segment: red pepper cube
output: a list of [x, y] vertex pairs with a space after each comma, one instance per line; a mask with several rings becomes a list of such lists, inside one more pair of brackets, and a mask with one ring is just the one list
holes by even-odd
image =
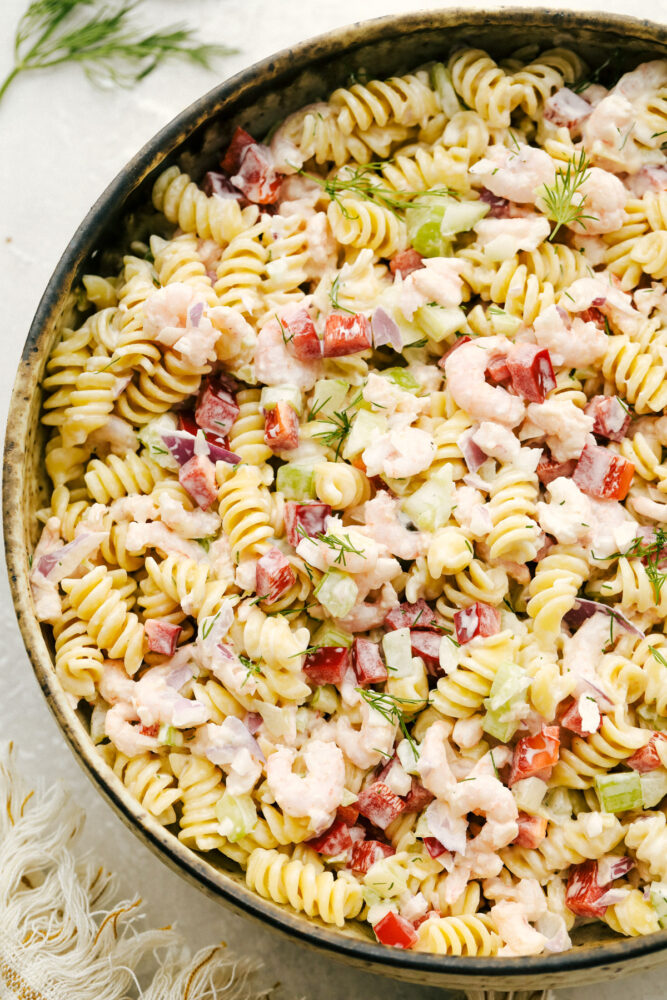
[[291, 450], [299, 446], [299, 418], [294, 408], [287, 401], [278, 401], [274, 407], [265, 413], [265, 424], [264, 439], [267, 445], [273, 450], [281, 451], [286, 450]]
[[572, 477], [577, 486], [585, 493], [598, 499], [624, 500], [628, 493], [634, 473], [634, 464], [619, 456], [615, 455], [604, 447], [587, 443], [582, 452]]
[[[413, 921], [413, 926], [419, 929], [420, 925], [430, 919], [439, 919], [442, 915], [440, 911], [436, 909], [430, 909], [427, 913]], [[423, 843], [426, 843], [426, 839], [433, 840], [435, 838], [425, 838]]]
[[[179, 430], [184, 430], [196, 437], [198, 431], [202, 430], [197, 423], [193, 412], [188, 410], [178, 412], [178, 426]], [[209, 430], [203, 430], [204, 437], [207, 443], [229, 451], [229, 438]]]
[[145, 623], [145, 633], [148, 643], [148, 650], [157, 653], [168, 656], [172, 656], [176, 649], [178, 638], [182, 630], [182, 626], [158, 619], [148, 619]]
[[439, 630], [441, 622], [429, 605], [422, 598], [413, 603], [405, 602], [394, 608], [387, 614], [384, 620], [384, 628], [390, 631], [405, 627], [423, 630]]
[[377, 781], [363, 788], [359, 794], [357, 803], [360, 813], [368, 819], [375, 826], [384, 829], [405, 809], [404, 801], [382, 782]]
[[538, 403], [543, 403], [548, 393], [555, 388], [556, 382], [550, 357], [549, 351], [534, 344], [522, 343], [515, 346], [507, 361], [512, 386], [516, 393], [531, 402]]
[[392, 257], [389, 264], [390, 270], [393, 275], [400, 273], [403, 279], [410, 274], [417, 270], [424, 268], [423, 257], [419, 252], [412, 248], [406, 250], [400, 251]]
[[552, 767], [557, 763], [559, 756], [560, 739], [558, 726], [543, 726], [541, 731], [534, 736], [521, 738], [516, 745], [512, 762], [508, 783], [510, 787], [517, 782], [528, 777], [537, 777], [547, 781], [551, 774]]
[[280, 323], [283, 330], [287, 351], [300, 360], [310, 360], [322, 357], [323, 344], [318, 337], [313, 323], [306, 310], [302, 309], [287, 319], [281, 319]]
[[376, 840], [356, 841], [353, 846], [350, 867], [355, 871], [366, 873], [378, 861], [395, 854], [395, 850], [392, 846]]
[[205, 194], [209, 197], [215, 196], [223, 198], [230, 198], [245, 203], [242, 193], [235, 188], [224, 174], [213, 171], [209, 171], [204, 176], [201, 186]]
[[138, 731], [142, 735], [154, 738], [158, 738], [160, 727], [160, 723], [156, 722], [148, 726], [142, 725], [137, 726]]
[[500, 614], [496, 609], [482, 602], [476, 602], [467, 608], [461, 609], [454, 614], [454, 621], [457, 641], [461, 644], [467, 643], [477, 636], [490, 636], [496, 634], [500, 631]]
[[631, 421], [631, 415], [617, 396], [598, 395], [593, 397], [586, 406], [584, 412], [594, 418], [593, 434], [618, 442], [622, 441], [626, 434]]
[[572, 868], [567, 883], [565, 902], [568, 908], [578, 916], [587, 916], [599, 917], [604, 915], [607, 907], [598, 902], [605, 892], [605, 887], [599, 885], [597, 876], [598, 868], [597, 862], [593, 860], [588, 860], [583, 863]]
[[435, 796], [429, 791], [413, 776], [410, 792], [404, 797], [405, 809], [406, 812], [419, 812], [433, 801]]
[[303, 669], [308, 678], [316, 685], [334, 684], [341, 684], [349, 666], [349, 650], [345, 647], [332, 647], [324, 646], [311, 653], [307, 654], [304, 664]]
[[347, 806], [339, 806], [337, 810], [337, 818], [341, 819], [349, 826], [354, 826], [356, 823], [359, 816], [359, 810], [357, 809], [355, 803]]
[[328, 830], [319, 836], [308, 841], [307, 845], [320, 854], [332, 857], [339, 855], [351, 849], [353, 841], [348, 827], [343, 820], [337, 819]]
[[235, 173], [239, 168], [246, 148], [256, 144], [256, 140], [247, 132], [239, 126], [236, 129], [224, 157], [220, 163], [222, 170], [229, 174]]
[[444, 370], [447, 358], [456, 350], [464, 344], [469, 342], [473, 339], [468, 335], [463, 335], [465, 336], [458, 337], [455, 342], [440, 358], [437, 363], [437, 366]]
[[[577, 700], [573, 700], [569, 705], [559, 720], [562, 727], [570, 731], [583, 738], [591, 735], [591, 731], [583, 729], [583, 724]], [[602, 720], [601, 717], [597, 728], [599, 729]]]
[[605, 316], [597, 306], [591, 305], [591, 306], [579, 313], [579, 318], [586, 322], [593, 322], [603, 330], [605, 327]]
[[410, 949], [417, 940], [417, 933], [412, 923], [394, 912], [390, 911], [372, 927], [379, 942], [385, 945], [402, 949]]
[[513, 843], [518, 846], [536, 849], [546, 836], [547, 820], [545, 817], [530, 815], [524, 812], [519, 812], [518, 819], [518, 833]]
[[246, 146], [241, 156], [239, 165], [235, 174], [230, 177], [232, 184], [241, 191], [250, 202], [261, 205], [273, 204], [276, 200], [282, 183], [282, 179], [275, 169], [271, 152], [268, 146], [257, 143]]
[[504, 385], [509, 382], [511, 377], [506, 354], [496, 354], [490, 358], [485, 370], [485, 377], [486, 381], [495, 386]]
[[198, 427], [223, 438], [228, 433], [238, 416], [240, 409], [235, 400], [233, 395], [225, 389], [214, 379], [207, 379], [199, 392], [194, 416]]
[[372, 335], [370, 323], [363, 314], [354, 314], [332, 313], [327, 317], [324, 335], [323, 352], [324, 357], [332, 357], [345, 356], [363, 351], [372, 347]]
[[388, 677], [388, 673], [380, 652], [379, 644], [366, 639], [355, 638], [352, 647], [352, 662], [356, 677], [359, 684], [373, 684], [385, 681]]
[[442, 676], [444, 672], [440, 666], [439, 655], [441, 636], [440, 634], [432, 631], [417, 629], [411, 629], [410, 633], [411, 649], [414, 656], [418, 656], [423, 659], [427, 672], [434, 677]]
[[287, 538], [290, 545], [296, 547], [303, 536], [314, 537], [325, 533], [326, 520], [331, 515], [332, 509], [330, 505], [319, 503], [301, 503], [297, 501], [289, 501], [285, 503], [284, 518]]
[[447, 850], [437, 838], [433, 837], [424, 837], [423, 842], [425, 847], [428, 852], [430, 857], [435, 859], [445, 854], [449, 853]]
[[480, 190], [480, 200], [490, 206], [490, 210], [485, 218], [507, 218], [511, 216], [511, 204], [509, 200], [499, 196], [494, 195], [491, 191], [483, 187]]
[[217, 487], [215, 479], [215, 465], [204, 455], [192, 455], [194, 456], [179, 469], [179, 481], [183, 487], [200, 508], [207, 510], [217, 498]]
[[547, 485], [555, 479], [561, 477], [570, 478], [575, 470], [577, 464], [577, 460], [569, 460], [565, 462], [558, 462], [544, 451], [538, 462], [536, 472], [539, 480], [543, 485]]
[[627, 765], [640, 773], [644, 773], [655, 770], [664, 765], [658, 753], [658, 744], [663, 741], [667, 740], [667, 734], [659, 732], [655, 732], [646, 745], [635, 752], [631, 757], [626, 760]]
[[256, 574], [256, 593], [269, 604], [273, 603], [285, 594], [296, 581], [296, 575], [286, 556], [276, 548], [273, 548], [260, 557], [257, 563]]

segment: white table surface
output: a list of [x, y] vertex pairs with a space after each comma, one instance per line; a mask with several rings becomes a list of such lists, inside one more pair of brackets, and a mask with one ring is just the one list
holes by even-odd
[[[176, 113], [223, 78], [284, 47], [348, 22], [421, 7], [435, 9], [443, 4], [401, 0], [329, 0], [195, 0], [148, 0], [141, 17], [162, 25], [185, 18], [211, 41], [224, 41], [241, 51], [220, 62], [217, 74], [176, 63], [158, 70], [132, 91], [94, 89], [75, 66], [19, 78], [0, 106], [0, 351], [0, 411], [4, 418], [21, 349], [41, 293], [64, 247], [91, 204], [132, 154]], [[447, 994], [432, 988], [408, 987], [380, 977], [359, 973], [246, 922], [208, 898], [165, 867], [129, 832], [81, 771], [50, 714], [30, 668], [15, 621], [5, 574], [0, 572], [0, 738], [16, 741], [24, 771], [49, 783], [63, 777], [87, 812], [86, 841], [108, 867], [119, 873], [126, 893], [139, 892], [155, 925], [176, 924], [195, 948], [224, 939], [239, 952], [261, 958], [265, 964], [262, 980], [266, 987], [281, 982], [277, 997], [340, 1000], [362, 996], [367, 1000], [395, 1000], [408, 995], [414, 1000], [432, 1000]], [[663, 995], [667, 963], [657, 971], [604, 985], [605, 1000], [656, 1000]], [[667, 0], [594, 0], [561, 2], [558, 7], [598, 9], [667, 20]], [[12, 31], [29, 0], [2, 0], [0, 7], [0, 78], [10, 68]], [[601, 990], [598, 986], [558, 991], [558, 1000], [593, 1000]], [[503, 6], [488, 0], [484, 6]]]

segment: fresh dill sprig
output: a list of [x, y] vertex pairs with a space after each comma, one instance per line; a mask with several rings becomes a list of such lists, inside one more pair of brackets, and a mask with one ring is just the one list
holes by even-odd
[[[336, 564], [346, 565], [345, 553], [351, 553], [363, 556], [363, 551], [356, 548], [349, 539], [349, 537], [339, 536], [332, 533], [318, 533], [315, 537], [338, 553], [335, 559]], [[304, 537], [310, 537], [302, 526], [298, 524], [297, 529], [297, 533]]]
[[256, 663], [246, 656], [239, 653], [239, 660], [246, 670], [246, 675], [240, 687], [243, 687], [251, 675], [261, 675], [261, 669], [260, 665]]
[[335, 448], [335, 460], [338, 461], [342, 447], [350, 432], [352, 427], [352, 422], [355, 414], [349, 415], [349, 410], [360, 400], [360, 393], [346, 408], [340, 411], [335, 411], [332, 416], [326, 418], [326, 424], [332, 425], [327, 429], [313, 434], [313, 437], [321, 441], [329, 447]]
[[661, 560], [664, 556], [667, 549], [667, 535], [662, 527], [655, 527], [653, 540], [647, 543], [641, 537], [635, 538], [627, 550], [615, 552], [607, 556], [597, 556], [591, 552], [593, 558], [600, 561], [614, 560], [631, 556], [640, 558], [644, 565], [647, 577], [653, 589], [654, 598], [656, 605], [660, 602], [661, 591], [667, 579], [667, 573], [661, 572], [659, 566]]
[[318, 184], [339, 208], [344, 218], [351, 219], [358, 218], [341, 202], [341, 195], [351, 194], [362, 200], [373, 202], [397, 213], [417, 204], [425, 197], [458, 197], [457, 193], [447, 187], [404, 192], [395, 190], [387, 186], [378, 172], [390, 161], [370, 162], [362, 166], [345, 168], [345, 175], [324, 178], [303, 170], [298, 171], [304, 176]]
[[332, 284], [329, 293], [329, 297], [332, 309], [348, 313], [354, 316], [354, 311], [341, 305], [338, 298], [340, 291], [340, 274], [338, 274]]
[[649, 649], [654, 658], [658, 662], [663, 666], [667, 667], [667, 659], [661, 654], [657, 648], [653, 646], [649, 646]]
[[225, 46], [198, 42], [192, 30], [183, 24], [168, 25], [164, 30], [146, 33], [132, 19], [132, 13], [143, 0], [33, 0], [19, 22], [14, 39], [14, 66], [0, 86], [0, 101], [16, 77], [23, 72], [54, 67], [66, 63], [78, 63], [93, 82], [103, 85], [131, 86], [150, 74], [168, 58], [181, 58], [210, 70], [213, 58], [236, 51]]
[[548, 239], [552, 242], [561, 227], [570, 225], [578, 222], [586, 229], [582, 220], [593, 220], [598, 218], [584, 212], [585, 197], [575, 198], [589, 175], [589, 162], [583, 149], [577, 158], [576, 153], [568, 162], [566, 168], [558, 168], [553, 185], [542, 185], [542, 197], [547, 209], [546, 214], [557, 224]]
[[390, 723], [397, 723], [400, 731], [409, 744], [415, 758], [418, 759], [418, 754], [415, 742], [408, 730], [401, 705], [408, 704], [424, 704], [420, 699], [404, 698], [392, 695], [387, 692], [381, 692], [371, 689], [356, 687], [355, 689], [370, 706], [381, 714]]

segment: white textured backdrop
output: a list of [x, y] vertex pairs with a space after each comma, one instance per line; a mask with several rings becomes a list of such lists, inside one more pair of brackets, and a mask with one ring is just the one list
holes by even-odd
[[[149, 0], [141, 14], [147, 22], [163, 25], [186, 18], [207, 40], [225, 42], [241, 51], [220, 62], [218, 74], [177, 63], [163, 67], [131, 91], [93, 89], [77, 66], [19, 77], [0, 106], [0, 408], [4, 422], [19, 354], [41, 294], [59, 257], [82, 217], [110, 180], [142, 144], [184, 107], [225, 77], [288, 45], [355, 20], [420, 8], [435, 9], [444, 4], [401, 0], [341, 0], [166, 0]], [[247, 923], [204, 896], [162, 865], [126, 828], [80, 770], [50, 714], [31, 671], [15, 621], [5, 574], [0, 572], [0, 737], [15, 740], [25, 772], [50, 782], [64, 777], [88, 812], [86, 842], [95, 847], [101, 861], [121, 874], [126, 892], [138, 891], [146, 902], [150, 919], [159, 925], [176, 923], [195, 947], [223, 939], [239, 951], [264, 959], [266, 986], [280, 983], [279, 998], [393, 1000], [409, 995], [412, 1000], [433, 1000], [444, 991], [406, 986], [352, 970]], [[603, 988], [606, 1000], [655, 1000], [664, 997], [667, 962], [661, 970], [599, 987], [558, 991], [558, 1000], [594, 1000]], [[667, 21], [667, 0], [588, 0], [566, 0], [558, 8], [609, 10]], [[0, 0], [0, 80], [11, 66], [13, 29], [29, 0]], [[472, 6], [503, 7], [492, 1], [466, 0]], [[516, 6], [534, 6], [517, 0]]]

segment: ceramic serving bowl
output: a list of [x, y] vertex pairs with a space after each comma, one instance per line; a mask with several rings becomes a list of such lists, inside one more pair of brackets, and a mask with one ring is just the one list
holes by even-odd
[[150, 200], [150, 189], [157, 173], [173, 161], [197, 180], [215, 164], [237, 124], [260, 137], [286, 115], [344, 85], [351, 73], [363, 67], [379, 78], [405, 71], [463, 45], [485, 48], [498, 59], [527, 44], [572, 46], [594, 67], [612, 56], [620, 68], [632, 68], [641, 60], [667, 54], [667, 33], [664, 26], [626, 17], [524, 8], [487, 12], [459, 8], [384, 18], [331, 32], [267, 59], [214, 88], [165, 127], [130, 161], [94, 205], [71, 240], [46, 289], [26, 341], [13, 392], [6, 436], [3, 505], [7, 560], [17, 617], [33, 667], [49, 704], [79, 760], [132, 830], [170, 866], [220, 901], [295, 938], [350, 963], [407, 981], [468, 989], [531, 989], [580, 984], [646, 968], [667, 958], [667, 930], [646, 937], [621, 939], [602, 925], [588, 925], [575, 934], [575, 948], [563, 954], [524, 958], [459, 958], [393, 950], [379, 945], [362, 925], [344, 932], [262, 899], [246, 887], [242, 872], [220, 855], [194, 853], [146, 813], [99, 756], [89, 736], [84, 718], [71, 707], [54, 674], [52, 642], [35, 618], [28, 580], [28, 558], [38, 530], [34, 511], [46, 503], [49, 491], [43, 463], [44, 436], [39, 420], [42, 381], [47, 358], [68, 316], [74, 287], [99, 249], [127, 244], [136, 208]]

